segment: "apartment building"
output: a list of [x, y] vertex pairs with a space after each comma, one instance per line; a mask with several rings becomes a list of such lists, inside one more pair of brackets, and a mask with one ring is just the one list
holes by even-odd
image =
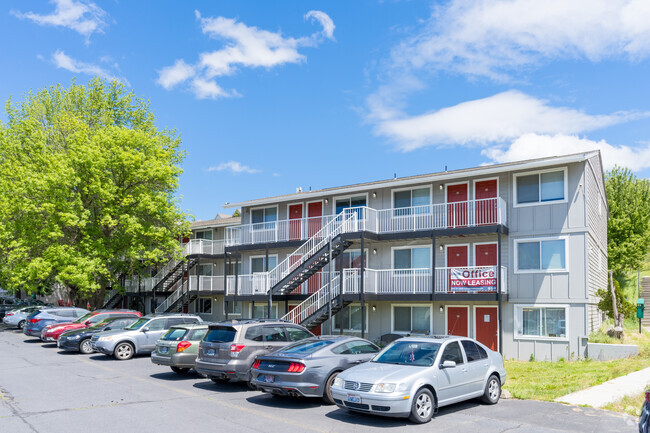
[[[548, 360], [584, 356], [588, 335], [602, 324], [595, 291], [607, 285], [607, 204], [600, 153], [596, 151], [343, 186], [233, 203], [226, 207], [241, 208], [241, 221], [230, 220], [195, 223], [187, 252], [201, 245], [201, 254], [181, 262], [172, 261], [150, 284], [166, 296], [155, 311], [182, 309], [202, 314], [206, 320], [258, 317], [284, 318], [319, 332], [355, 334], [379, 341], [388, 335], [449, 334], [470, 336], [503, 353], [506, 358]], [[212, 230], [212, 240], [206, 243], [205, 230]]]

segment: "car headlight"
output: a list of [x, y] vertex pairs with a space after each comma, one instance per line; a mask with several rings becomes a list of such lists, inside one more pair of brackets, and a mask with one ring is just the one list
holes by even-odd
[[103, 336], [99, 338], [98, 341], [108, 341], [112, 340], [112, 336]]
[[390, 393], [395, 391], [397, 387], [397, 384], [393, 383], [378, 383], [375, 387], [375, 392], [382, 393]]
[[331, 386], [338, 388], [343, 388], [345, 383], [344, 379], [340, 378], [341, 377], [336, 377], [334, 380], [333, 385]]

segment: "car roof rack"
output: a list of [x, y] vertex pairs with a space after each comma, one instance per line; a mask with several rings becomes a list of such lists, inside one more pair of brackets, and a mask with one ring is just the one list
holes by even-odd
[[220, 324], [239, 324], [260, 323], [272, 322], [293, 323], [288, 320], [278, 319], [254, 318], [246, 318], [242, 319], [231, 319], [210, 323], [215, 325]]

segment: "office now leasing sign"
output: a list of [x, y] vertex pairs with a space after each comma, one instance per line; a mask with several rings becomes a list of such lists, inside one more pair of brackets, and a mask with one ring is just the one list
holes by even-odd
[[450, 269], [450, 287], [455, 290], [478, 291], [496, 291], [497, 287], [496, 268], [488, 269]]

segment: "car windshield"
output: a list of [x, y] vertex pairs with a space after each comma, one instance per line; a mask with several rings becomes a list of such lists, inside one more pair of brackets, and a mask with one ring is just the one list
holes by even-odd
[[168, 341], [178, 341], [182, 340], [187, 331], [186, 329], [178, 328], [171, 328], [161, 339], [161, 340]]
[[391, 364], [421, 366], [429, 366], [433, 365], [437, 354], [440, 348], [440, 343], [412, 341], [399, 341], [390, 345], [377, 355], [372, 362]]
[[76, 320], [72, 323], [83, 323], [91, 317], [93, 316], [93, 313], [87, 313]]
[[329, 345], [333, 344], [333, 341], [327, 340], [303, 340], [290, 345], [280, 350], [280, 352], [294, 354], [311, 354]]
[[141, 318], [129, 326], [123, 329], [131, 330], [135, 330], [139, 329], [146, 323], [151, 319], [149, 318]]

